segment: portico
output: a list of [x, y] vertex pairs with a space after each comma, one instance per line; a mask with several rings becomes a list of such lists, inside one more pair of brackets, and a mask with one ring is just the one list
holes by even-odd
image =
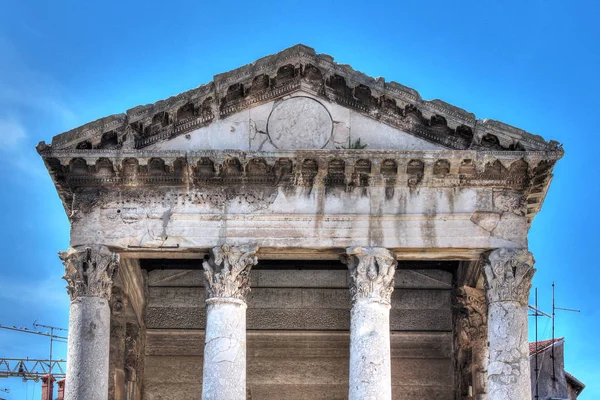
[[[535, 261], [527, 249], [527, 232], [549, 189], [553, 166], [563, 153], [558, 144], [497, 121], [477, 120], [474, 115], [440, 101], [423, 101], [414, 89], [366, 76], [300, 45], [214, 78], [213, 82], [152, 105], [136, 107], [124, 114], [107, 117], [55, 137], [51, 144], [38, 146], [71, 221], [71, 249], [62, 255], [72, 297], [66, 399], [352, 399], [460, 398], [521, 399], [530, 392], [527, 346], [527, 300]], [[91, 324], [95, 326], [92, 340], [88, 334]]]

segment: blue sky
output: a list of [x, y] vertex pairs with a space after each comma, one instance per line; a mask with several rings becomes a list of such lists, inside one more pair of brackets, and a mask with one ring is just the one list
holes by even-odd
[[[36, 319], [42, 323], [66, 327], [68, 323], [68, 301], [56, 252], [68, 248], [68, 222], [53, 186], [33, 148], [37, 142], [100, 117], [159, 100], [210, 81], [215, 74], [227, 71], [300, 42], [370, 75], [383, 76], [417, 89], [425, 99], [438, 98], [475, 113], [478, 118], [495, 118], [562, 143], [567, 153], [555, 169], [555, 177], [541, 213], [535, 218], [530, 233], [530, 247], [537, 261], [534, 285], [540, 288], [540, 308], [550, 310], [551, 282], [556, 281], [557, 306], [582, 309], [581, 314], [561, 313], [557, 316], [557, 336], [566, 336], [566, 369], [588, 385], [580, 399], [600, 399], [600, 357], [598, 284], [600, 277], [596, 261], [600, 222], [596, 207], [599, 193], [598, 126], [595, 121], [599, 109], [600, 31], [600, 2], [577, 0], [569, 2], [548, 0], [359, 2], [343, 1], [215, 2], [183, 1], [176, 2], [70, 1], [0, 1], [0, 171], [2, 179], [0, 247], [4, 256], [0, 264], [0, 324], [28, 326]], [[0, 357], [47, 357], [48, 343], [42, 337], [0, 331]], [[39, 399], [39, 387], [16, 380], [0, 380], [0, 388], [11, 387], [6, 399]], [[540, 319], [540, 333], [550, 334], [548, 320]], [[63, 344], [54, 350], [64, 354]]]

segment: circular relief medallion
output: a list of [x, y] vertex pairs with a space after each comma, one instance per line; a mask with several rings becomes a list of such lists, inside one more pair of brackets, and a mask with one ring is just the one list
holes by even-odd
[[267, 125], [267, 132], [273, 145], [279, 149], [320, 149], [324, 147], [330, 139], [333, 131], [333, 124], [332, 119], [328, 111], [320, 102], [308, 97], [296, 97], [285, 100], [274, 107], [269, 117]]

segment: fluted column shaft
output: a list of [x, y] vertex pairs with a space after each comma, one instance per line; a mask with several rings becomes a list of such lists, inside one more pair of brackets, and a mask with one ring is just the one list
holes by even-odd
[[351, 313], [349, 390], [349, 400], [391, 400], [391, 378], [390, 333], [389, 317], [390, 311], [390, 300], [394, 285], [395, 270], [397, 263], [392, 253], [383, 248], [369, 247], [351, 247], [346, 250], [347, 256], [342, 259], [348, 266], [351, 278], [350, 285], [350, 291], [352, 304]]
[[488, 336], [490, 356], [488, 368], [488, 400], [522, 400], [529, 399], [531, 395], [530, 368], [528, 346], [528, 300], [532, 277], [535, 271], [533, 267], [534, 261], [532, 254], [524, 249], [498, 249], [489, 254], [484, 270], [486, 283], [486, 294], [488, 305]]
[[65, 386], [65, 400], [104, 400], [108, 399], [110, 326], [110, 312], [109, 301], [111, 294], [114, 274], [119, 261], [119, 256], [100, 246], [74, 248], [59, 254], [65, 266], [65, 279], [68, 283], [67, 289], [71, 298], [67, 358], [67, 372]]
[[212, 249], [210, 258], [204, 262], [207, 311], [202, 392], [202, 400], [246, 400], [246, 295], [250, 289], [250, 283], [249, 274], [251, 269], [257, 262], [254, 247], [238, 247], [223, 245]]

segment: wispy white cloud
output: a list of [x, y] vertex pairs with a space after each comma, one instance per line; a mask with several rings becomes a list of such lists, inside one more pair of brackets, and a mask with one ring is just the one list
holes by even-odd
[[40, 179], [45, 179], [47, 173], [41, 161], [37, 156], [34, 150], [32, 142], [24, 125], [12, 116], [0, 116], [0, 143], [3, 143], [0, 147], [0, 155], [1, 153], [0, 163], [4, 164], [14, 171], [29, 178]]
[[13, 118], [9, 117], [0, 118], [0, 141], [3, 145], [3, 151], [11, 151], [16, 149], [21, 146], [26, 139], [27, 135], [25, 128], [20, 122]]
[[3, 279], [2, 286], [0, 293], [0, 299], [6, 301], [18, 304], [20, 308], [23, 307], [34, 307], [39, 308], [43, 304], [45, 308], [64, 310], [69, 308], [69, 298], [65, 289], [66, 285], [65, 281], [54, 276], [36, 280], [23, 278], [23, 280], [15, 279]]
[[63, 99], [63, 90], [60, 85], [55, 79], [39, 70], [32, 68], [19, 53], [14, 45], [5, 38], [0, 37], [0, 73], [0, 104], [13, 109], [27, 109], [34, 112], [47, 114], [61, 119], [65, 123], [70, 124], [76, 120], [75, 114]]
[[38, 69], [31, 67], [29, 62], [22, 56], [14, 45], [4, 37], [0, 37], [0, 100], [0, 154], [0, 163], [19, 174], [32, 178], [47, 179], [47, 174], [34, 149], [35, 144], [39, 141], [32, 133], [37, 127], [31, 123], [42, 120], [48, 121], [48, 125], [54, 125], [60, 128], [74, 125], [76, 120], [75, 114], [64, 99], [64, 91], [59, 83], [49, 75]]

